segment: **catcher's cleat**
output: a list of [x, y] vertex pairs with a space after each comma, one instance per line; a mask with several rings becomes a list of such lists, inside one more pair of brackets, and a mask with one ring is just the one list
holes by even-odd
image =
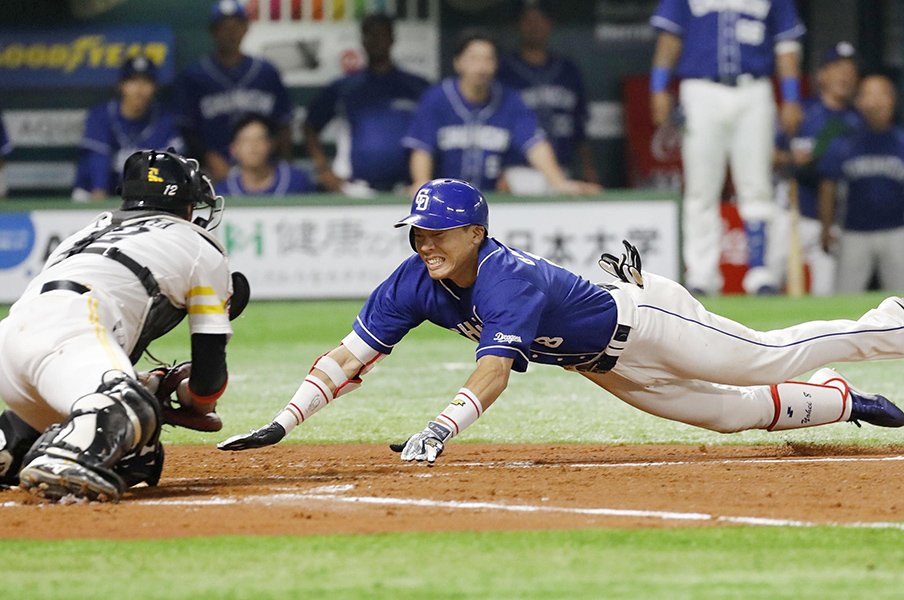
[[121, 481], [111, 481], [92, 470], [71, 460], [49, 456], [39, 456], [20, 471], [20, 486], [35, 496], [54, 502], [58, 502], [69, 497], [77, 501], [82, 500], [104, 502], [118, 502], [124, 487]]

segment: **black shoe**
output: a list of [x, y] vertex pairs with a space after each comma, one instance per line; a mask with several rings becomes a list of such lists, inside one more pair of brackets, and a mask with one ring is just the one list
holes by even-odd
[[876, 426], [896, 428], [904, 426], [904, 412], [893, 403], [883, 396], [876, 394], [866, 394], [849, 386], [852, 407], [849, 421], [853, 422], [859, 426], [860, 421], [866, 422]]

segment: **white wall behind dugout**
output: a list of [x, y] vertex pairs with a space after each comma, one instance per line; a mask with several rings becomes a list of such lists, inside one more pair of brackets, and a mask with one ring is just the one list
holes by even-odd
[[[229, 250], [231, 267], [246, 273], [251, 283], [253, 299], [364, 298], [411, 253], [406, 231], [391, 226], [406, 213], [405, 208], [395, 205], [377, 206], [311, 207], [229, 207], [217, 232]], [[602, 251], [622, 252], [621, 239], [631, 240], [642, 252], [644, 269], [675, 279], [679, 277], [678, 244], [678, 208], [676, 202], [660, 200], [635, 200], [627, 201], [581, 202], [496, 203], [491, 211], [490, 234], [506, 244], [542, 256], [595, 282], [609, 279], [596, 263]], [[26, 213], [0, 213], [0, 302], [13, 302], [39, 270], [49, 251], [63, 238], [81, 229], [91, 218], [86, 210], [44, 210]]]

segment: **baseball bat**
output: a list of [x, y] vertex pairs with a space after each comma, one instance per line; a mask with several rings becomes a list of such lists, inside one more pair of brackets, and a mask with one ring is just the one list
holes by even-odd
[[787, 260], [787, 271], [786, 294], [791, 297], [802, 297], [805, 293], [805, 285], [804, 264], [800, 236], [800, 213], [798, 195], [798, 184], [795, 178], [791, 176], [788, 188], [789, 212], [789, 244]]

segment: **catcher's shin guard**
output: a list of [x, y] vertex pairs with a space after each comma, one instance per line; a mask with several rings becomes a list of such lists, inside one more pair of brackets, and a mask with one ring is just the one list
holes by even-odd
[[29, 450], [41, 434], [25, 422], [17, 415], [9, 410], [4, 410], [0, 416], [0, 486], [16, 486], [19, 482], [18, 474], [24, 459]]
[[126, 486], [126, 482], [114, 470], [115, 465], [127, 454], [146, 445], [156, 446], [160, 430], [160, 409], [155, 399], [137, 382], [125, 376], [103, 383], [96, 392], [85, 396], [76, 401], [71, 414], [61, 424], [53, 426], [44, 433], [26, 457], [26, 464], [20, 475], [21, 485], [35, 494], [54, 501], [69, 495], [90, 500], [118, 500]]

